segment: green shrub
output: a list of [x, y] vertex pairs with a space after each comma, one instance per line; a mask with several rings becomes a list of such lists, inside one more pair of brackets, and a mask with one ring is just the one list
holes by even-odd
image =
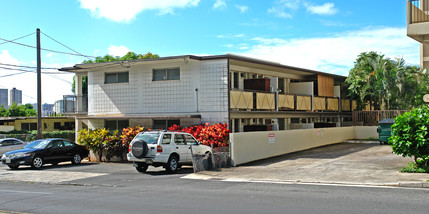
[[115, 156], [122, 158], [123, 153], [128, 151], [129, 144], [134, 137], [136, 135], [144, 130], [144, 127], [135, 127], [125, 128], [120, 132], [117, 130], [111, 133], [106, 129], [99, 129], [93, 130], [83, 129], [78, 132], [79, 134], [77, 142], [81, 145], [87, 146], [86, 147], [99, 155], [99, 160], [101, 160], [102, 152], [100, 151], [104, 150], [107, 152], [106, 157], [109, 161], [109, 159]]
[[412, 157], [417, 165], [422, 165], [427, 166], [429, 161], [429, 134], [428, 130], [429, 120], [429, 108], [426, 106], [422, 106], [395, 118], [395, 122], [392, 126], [392, 135], [389, 139], [389, 143], [392, 147], [393, 153], [407, 157]]
[[[50, 132], [42, 132], [42, 137], [43, 139], [50, 138], [60, 138], [67, 139], [73, 142], [75, 141], [75, 131], [54, 131]], [[37, 131], [33, 131], [26, 137], [25, 141], [26, 141], [30, 142], [36, 140], [37, 136]], [[9, 134], [8, 136], [10, 136]]]
[[411, 173], [429, 173], [429, 166], [421, 165], [417, 164], [414, 162], [410, 162], [408, 166], [401, 169], [400, 168], [400, 172]]

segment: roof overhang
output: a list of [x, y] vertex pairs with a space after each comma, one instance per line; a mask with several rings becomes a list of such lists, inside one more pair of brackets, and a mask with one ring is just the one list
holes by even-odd
[[188, 55], [184, 55], [164, 57], [145, 59], [141, 59], [124, 61], [120, 61], [100, 63], [82, 64], [77, 64], [72, 67], [65, 67], [58, 70], [62, 71], [78, 73], [85, 73], [91, 71], [103, 70], [107, 68], [120, 67], [129, 67], [133, 65], [140, 64], [148, 64], [153, 63], [159, 61], [180, 61], [195, 60], [199, 61], [212, 60], [226, 59], [250, 63], [257, 65], [264, 66], [268, 66], [282, 69], [286, 69], [288, 72], [292, 71], [296, 73], [296, 74], [308, 76], [313, 75], [318, 75], [318, 74], [331, 77], [338, 79], [345, 80], [345, 76], [338, 75], [302, 68], [285, 65], [275, 62], [263, 60], [232, 54], [227, 54], [223, 55], [212, 55], [204, 56]]

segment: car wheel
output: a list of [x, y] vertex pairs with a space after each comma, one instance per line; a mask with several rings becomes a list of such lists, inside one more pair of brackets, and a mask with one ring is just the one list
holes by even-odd
[[18, 169], [19, 165], [12, 165], [11, 164], [7, 165], [9, 168], [15, 170], [13, 169]]
[[179, 164], [178, 162], [178, 158], [175, 156], [171, 156], [168, 161], [166, 165], [166, 168], [167, 172], [172, 173], [176, 172], [178, 168]]
[[72, 162], [72, 164], [80, 164], [82, 160], [81, 156], [79, 154], [75, 154], [73, 157]]
[[138, 163], [136, 167], [135, 167], [137, 171], [143, 173], [147, 171], [148, 167], [149, 166], [145, 163]]
[[38, 169], [40, 169], [43, 165], [43, 159], [41, 157], [37, 156], [33, 159], [33, 160], [31, 164], [32, 167]]

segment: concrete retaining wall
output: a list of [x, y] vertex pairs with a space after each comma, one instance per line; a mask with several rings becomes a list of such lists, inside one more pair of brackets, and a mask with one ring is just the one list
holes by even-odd
[[232, 165], [237, 165], [247, 163], [253, 161], [281, 155], [313, 148], [342, 142], [351, 139], [364, 139], [375, 136], [374, 129], [376, 134], [377, 127], [338, 127], [336, 128], [326, 128], [316, 129], [294, 130], [279, 131], [263, 132], [254, 132], [232, 133], [230, 135], [231, 155]]

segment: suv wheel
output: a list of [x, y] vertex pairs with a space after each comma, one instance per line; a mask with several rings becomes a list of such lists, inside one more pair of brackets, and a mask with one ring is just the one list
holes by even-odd
[[137, 163], [137, 166], [135, 167], [137, 171], [143, 173], [147, 171], [148, 167], [149, 166], [145, 163]]
[[172, 173], [176, 172], [179, 167], [178, 158], [175, 156], [171, 156], [168, 161], [166, 165], [166, 168], [167, 172]]
[[133, 142], [132, 141], [131, 151], [132, 155], [137, 158], [142, 158], [146, 155], [148, 151], [148, 147], [146, 142], [144, 140], [140, 140], [140, 139]]

